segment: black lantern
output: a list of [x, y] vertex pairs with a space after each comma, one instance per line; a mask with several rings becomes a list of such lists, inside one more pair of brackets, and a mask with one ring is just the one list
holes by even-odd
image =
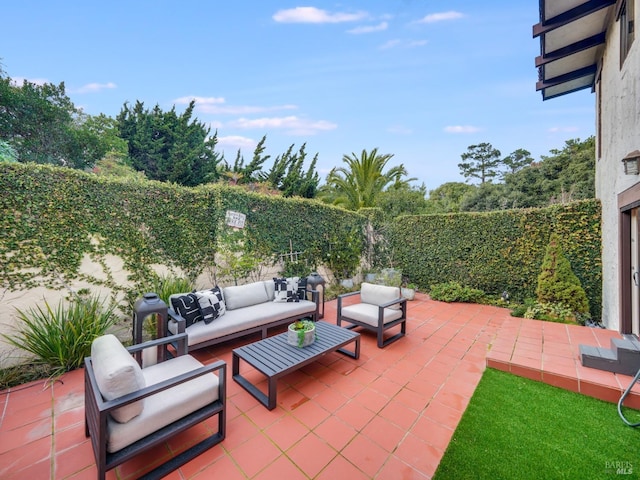
[[324, 318], [325, 291], [324, 292], [326, 281], [316, 272], [312, 272], [307, 278], [307, 288], [311, 290], [318, 290], [319, 294], [319, 318]]
[[[165, 302], [155, 293], [145, 293], [142, 297], [137, 300], [134, 305], [133, 320], [133, 340], [134, 344], [140, 344], [143, 340], [143, 330], [145, 319], [151, 316], [155, 316], [156, 328], [156, 338], [161, 338], [165, 336], [168, 322], [168, 308]], [[139, 364], [141, 364], [142, 352], [136, 352], [135, 357]], [[158, 349], [158, 361], [162, 361], [162, 349]]]

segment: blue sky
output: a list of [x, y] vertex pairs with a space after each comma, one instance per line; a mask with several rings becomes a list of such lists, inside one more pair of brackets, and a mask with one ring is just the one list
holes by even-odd
[[248, 162], [258, 141], [267, 134], [266, 153], [274, 159], [292, 144], [297, 151], [305, 142], [309, 160], [318, 153], [317, 168], [323, 180], [332, 167], [341, 165], [343, 155], [374, 149], [394, 155], [388, 165], [404, 164], [410, 174], [430, 190], [448, 181], [464, 181], [457, 165], [470, 145], [488, 141], [505, 156], [519, 148], [528, 149], [536, 160], [554, 149], [562, 149], [568, 139], [589, 137], [595, 132], [594, 96], [588, 89], [544, 102], [534, 86], [538, 78], [533, 59], [539, 54], [539, 40], [532, 38], [532, 25], [538, 22], [538, 0], [472, 0], [304, 1], [148, 1], [27, 0], [3, 3], [3, 27], [0, 56], [5, 73], [14, 79], [65, 84], [68, 96], [88, 114], [117, 116], [125, 102], [143, 101], [146, 107], [182, 111], [191, 98], [196, 98], [196, 118], [218, 131], [219, 148], [232, 163], [239, 148]]

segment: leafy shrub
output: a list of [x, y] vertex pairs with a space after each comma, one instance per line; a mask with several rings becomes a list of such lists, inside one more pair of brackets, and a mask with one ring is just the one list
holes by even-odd
[[303, 278], [308, 276], [311, 272], [311, 269], [307, 265], [306, 261], [302, 260], [290, 260], [288, 259], [284, 261], [282, 269], [280, 273], [284, 277], [299, 277]]
[[447, 302], [482, 303], [485, 296], [484, 291], [461, 285], [457, 282], [452, 281], [443, 283], [432, 285], [429, 294], [432, 299]]
[[518, 304], [512, 307], [511, 316], [515, 317], [524, 318], [526, 313], [530, 307], [533, 307], [536, 303], [535, 299], [527, 298], [523, 304]]
[[128, 304], [132, 313], [135, 301], [143, 295], [149, 292], [156, 293], [165, 303], [169, 304], [169, 297], [173, 294], [191, 292], [194, 288], [194, 283], [189, 279], [169, 274], [170, 275], [152, 275], [144, 282], [128, 292]]
[[91, 344], [94, 339], [103, 334], [118, 321], [115, 312], [116, 305], [112, 303], [106, 307], [98, 296], [94, 296], [73, 298], [67, 305], [62, 300], [55, 309], [46, 302], [44, 308], [40, 306], [23, 311], [18, 309], [18, 317], [21, 322], [18, 326], [18, 334], [2, 335], [8, 343], [34, 355], [36, 364], [48, 365], [51, 369], [51, 375], [56, 376], [82, 366], [85, 357], [90, 355]]
[[577, 323], [576, 315], [570, 307], [561, 303], [535, 303], [534, 305], [530, 306], [524, 314], [524, 318], [542, 320], [561, 323]]
[[538, 303], [543, 304], [559, 304], [567, 308], [573, 313], [586, 314], [590, 311], [587, 297], [579, 279], [574, 273], [568, 260], [565, 256], [561, 247], [559, 237], [554, 231], [551, 235], [543, 260], [541, 271], [538, 277], [538, 286], [536, 292]]
[[424, 288], [437, 283], [453, 281], [479, 289], [489, 294], [499, 295], [507, 289], [512, 303], [521, 303], [526, 298], [536, 298], [536, 282], [551, 232], [555, 231], [561, 235], [564, 252], [587, 294], [593, 318], [600, 319], [602, 306], [601, 208], [598, 200], [593, 199], [543, 208], [506, 210], [493, 212], [403, 216], [393, 220], [385, 234], [393, 253], [393, 264], [414, 282]]
[[324, 293], [324, 297], [325, 301], [329, 301], [337, 299], [339, 295], [359, 290], [359, 285], [355, 285], [350, 288], [345, 287], [339, 283], [330, 283], [332, 284], [327, 284]]
[[380, 272], [376, 274], [374, 282], [376, 284], [390, 286], [400, 286], [402, 283], [402, 273], [400, 270], [392, 268], [383, 268]]
[[331, 248], [326, 254], [324, 259], [329, 268], [337, 280], [347, 279], [353, 277], [359, 265], [363, 249], [363, 243], [362, 238], [356, 229], [352, 229], [340, 242], [335, 236], [331, 239], [330, 244]]

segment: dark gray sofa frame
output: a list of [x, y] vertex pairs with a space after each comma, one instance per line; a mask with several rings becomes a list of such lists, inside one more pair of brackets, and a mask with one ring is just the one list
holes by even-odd
[[[85, 436], [90, 437], [98, 470], [98, 479], [103, 480], [107, 471], [112, 469], [128, 460], [213, 416], [218, 414], [218, 431], [160, 465], [142, 477], [151, 479], [162, 478], [223, 440], [226, 434], [226, 362], [218, 361], [184, 374], [111, 401], [104, 401], [96, 383], [91, 357], [85, 357]], [[106, 452], [107, 438], [107, 417], [111, 411], [210, 372], [217, 373], [219, 380], [218, 400], [205, 406], [114, 453]], [[129, 352], [134, 353], [152, 346], [163, 348], [170, 343], [177, 346], [177, 355], [187, 354], [187, 334], [179, 334], [126, 348]]]
[[[261, 339], [267, 338], [269, 329], [288, 324], [300, 319], [311, 317], [311, 321], [317, 321], [319, 317], [319, 292], [316, 290], [308, 290], [312, 297], [312, 300], [315, 304], [315, 311], [311, 314], [296, 315], [284, 318], [267, 323], [261, 325], [218, 337], [189, 346], [189, 349], [195, 350], [215, 345], [256, 333], [261, 333]], [[169, 306], [168, 313], [168, 317], [178, 323], [177, 334], [186, 333], [186, 322], [184, 318], [176, 312], [173, 308]], [[166, 328], [167, 336], [173, 334]]]

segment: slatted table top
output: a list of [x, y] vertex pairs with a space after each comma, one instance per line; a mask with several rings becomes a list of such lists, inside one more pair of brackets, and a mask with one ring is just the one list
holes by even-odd
[[[270, 409], [275, 408], [276, 388], [276, 383], [277, 378], [300, 368], [316, 360], [327, 353], [335, 351], [339, 351], [356, 359], [359, 358], [360, 344], [360, 334], [351, 330], [327, 323], [319, 320], [316, 324], [316, 340], [311, 345], [301, 348], [287, 344], [288, 331], [232, 350], [233, 366], [233, 378], [250, 393]], [[269, 381], [269, 389], [268, 396], [261, 392], [245, 378], [240, 373], [240, 358], [266, 376]], [[345, 350], [341, 347], [355, 341], [355, 348], [353, 352]]]

